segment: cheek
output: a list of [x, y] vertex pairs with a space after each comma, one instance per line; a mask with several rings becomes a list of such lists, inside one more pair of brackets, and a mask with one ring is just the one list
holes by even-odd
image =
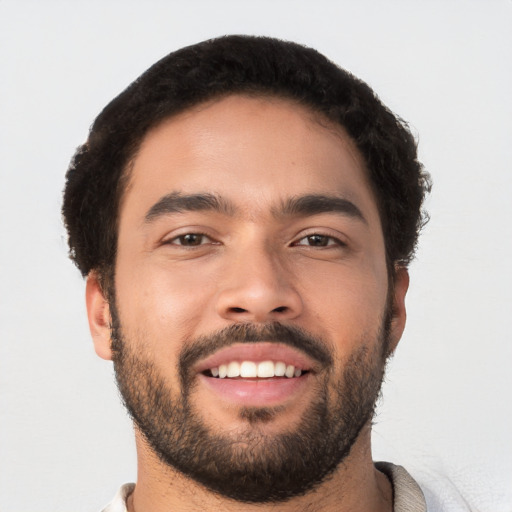
[[345, 358], [344, 354], [351, 352], [363, 339], [375, 339], [380, 331], [387, 301], [387, 277], [385, 266], [377, 269], [370, 265], [357, 267], [340, 264], [337, 268], [331, 266], [323, 271], [317, 271], [308, 277], [307, 270], [304, 274], [302, 295], [306, 297], [307, 309], [320, 329], [321, 333], [333, 342], [340, 357]]
[[172, 271], [161, 266], [139, 264], [131, 268], [126, 267], [120, 262], [116, 276], [116, 289], [117, 305], [124, 333], [133, 344], [142, 339], [159, 357], [176, 359], [184, 339], [191, 338], [197, 335], [198, 328], [208, 307], [209, 287], [207, 278], [197, 272], [186, 272]]

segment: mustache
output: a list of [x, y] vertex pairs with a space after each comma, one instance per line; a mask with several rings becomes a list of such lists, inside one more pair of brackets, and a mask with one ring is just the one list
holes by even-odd
[[200, 360], [209, 356], [221, 349], [237, 343], [278, 342], [287, 345], [304, 353], [324, 366], [332, 366], [333, 358], [324, 341], [299, 327], [274, 322], [269, 324], [259, 325], [248, 323], [231, 325], [216, 332], [201, 336], [186, 344], [180, 356], [178, 364], [182, 380], [186, 380], [190, 368]]

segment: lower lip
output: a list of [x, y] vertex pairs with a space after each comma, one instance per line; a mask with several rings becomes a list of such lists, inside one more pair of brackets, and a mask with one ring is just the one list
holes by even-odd
[[281, 405], [299, 395], [303, 392], [309, 378], [309, 372], [300, 377], [292, 378], [246, 379], [224, 379], [207, 377], [203, 375], [199, 375], [201, 382], [218, 397], [227, 402], [243, 406], [264, 407]]

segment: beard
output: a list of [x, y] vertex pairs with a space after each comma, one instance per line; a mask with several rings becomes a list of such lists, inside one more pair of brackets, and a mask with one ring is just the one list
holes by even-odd
[[[153, 362], [133, 349], [131, 344], [124, 339], [116, 307], [111, 303], [113, 360], [118, 388], [128, 412], [152, 449], [162, 462], [219, 495], [244, 503], [278, 503], [309, 492], [326, 480], [347, 456], [363, 428], [372, 418], [383, 378], [388, 347], [390, 316], [386, 314], [376, 339], [366, 338], [359, 340], [358, 349], [346, 360], [336, 376], [332, 356], [325, 342], [298, 328], [278, 323], [262, 325], [238, 324], [184, 344], [177, 366], [181, 386], [179, 390], [171, 388]], [[315, 396], [295, 426], [288, 431], [275, 434], [267, 434], [261, 426], [279, 415], [280, 407], [247, 407], [239, 409], [239, 416], [248, 427], [223, 434], [212, 431], [204, 422], [192, 399], [197, 377], [190, 371], [194, 363], [221, 348], [235, 343], [250, 343], [269, 340], [290, 345], [322, 364], [322, 375], [315, 375]]]

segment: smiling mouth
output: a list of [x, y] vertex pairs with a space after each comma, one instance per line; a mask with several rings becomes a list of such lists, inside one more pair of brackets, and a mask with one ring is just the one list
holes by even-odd
[[268, 342], [259, 342], [255, 343], [238, 343], [222, 349], [201, 362], [195, 370], [199, 374], [200, 380], [211, 395], [211, 399], [242, 407], [271, 407], [286, 404], [291, 404], [295, 399], [299, 399], [307, 392], [311, 374], [315, 374], [323, 368], [314, 362], [310, 357], [291, 347], [282, 343]]
[[243, 362], [233, 361], [206, 370], [202, 373], [208, 377], [223, 379], [237, 379], [241, 378], [258, 379], [285, 378], [289, 379], [299, 377], [308, 371], [295, 366], [281, 361], [274, 361], [268, 360], [259, 362], [249, 361], [241, 361]]

